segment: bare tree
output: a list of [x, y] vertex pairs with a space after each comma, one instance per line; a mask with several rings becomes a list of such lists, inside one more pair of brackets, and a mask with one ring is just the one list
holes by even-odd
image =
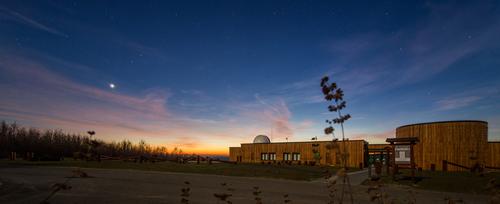
[[333, 124], [338, 124], [341, 126], [342, 136], [342, 143], [343, 147], [341, 152], [336, 144], [337, 139], [333, 138], [333, 143], [336, 148], [337, 152], [341, 155], [342, 169], [339, 176], [341, 176], [343, 180], [341, 193], [340, 198], [340, 203], [343, 203], [346, 184], [349, 189], [350, 199], [351, 203], [353, 203], [353, 198], [349, 178], [347, 172], [347, 163], [349, 155], [346, 150], [346, 143], [343, 123], [352, 117], [348, 114], [343, 115], [340, 111], [346, 107], [346, 101], [343, 100], [344, 95], [343, 90], [337, 86], [336, 82], [329, 83], [329, 78], [330, 77], [326, 76], [321, 79], [320, 85], [325, 99], [326, 100], [331, 103], [328, 107], [329, 112], [335, 112], [339, 115], [334, 118], [325, 120], [329, 127], [326, 127], [324, 131], [326, 135], [333, 134], [334, 130]]

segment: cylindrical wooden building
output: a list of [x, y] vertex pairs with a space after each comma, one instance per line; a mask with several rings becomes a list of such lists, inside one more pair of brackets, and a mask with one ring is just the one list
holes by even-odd
[[[396, 129], [396, 138], [411, 137], [418, 137], [420, 142], [415, 147], [414, 151], [415, 161], [418, 168], [429, 170], [434, 168], [437, 170], [443, 170], [443, 161], [445, 161], [467, 167], [471, 167], [477, 164], [484, 165], [487, 159], [488, 141], [487, 143], [488, 125], [486, 121], [442, 121], [440, 122], [435, 122], [414, 124], [402, 126]], [[458, 167], [455, 165], [447, 165], [447, 171], [463, 171], [468, 169]]]

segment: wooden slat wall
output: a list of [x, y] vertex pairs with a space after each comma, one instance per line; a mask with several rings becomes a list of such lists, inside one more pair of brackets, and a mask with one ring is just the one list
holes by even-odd
[[488, 142], [488, 146], [486, 156], [486, 166], [500, 168], [500, 142]]
[[229, 147], [229, 160], [232, 161], [237, 161], [237, 156], [241, 156], [241, 148], [239, 147]]
[[[333, 143], [329, 141], [319, 141], [315, 142], [294, 142], [282, 143], [260, 144], [241, 144], [241, 148], [242, 162], [251, 163], [261, 163], [261, 153], [276, 153], [276, 161], [283, 161], [283, 153], [301, 153], [301, 162], [310, 161], [315, 161], [313, 155], [313, 148], [312, 144], [320, 144], [317, 148], [321, 154], [320, 164], [326, 164], [331, 165], [340, 164], [340, 161], [337, 157], [335, 149], [327, 149], [327, 145]], [[365, 140], [351, 140], [346, 142], [346, 148], [349, 154], [348, 165], [350, 167], [359, 167], [360, 164], [364, 165], [365, 155], [364, 157]], [[230, 161], [236, 161], [236, 154], [237, 150], [230, 148]], [[342, 142], [337, 142], [341, 150], [343, 150], [343, 146]], [[328, 161], [327, 158], [331, 158]]]
[[376, 150], [380, 149], [383, 149], [387, 147], [390, 147], [391, 149], [391, 145], [389, 144], [368, 144], [368, 148], [369, 150], [374, 149], [378, 149]]
[[[487, 140], [487, 123], [478, 121], [453, 121], [449, 122], [442, 122], [418, 124], [405, 126], [396, 129], [396, 137], [417, 137], [421, 140], [415, 147], [415, 156], [417, 167], [421, 167], [424, 169], [430, 169], [431, 164], [435, 164], [437, 170], [442, 170], [442, 160], [446, 160], [450, 162], [457, 163], [466, 166], [473, 166], [476, 161], [484, 165], [486, 156]], [[448, 171], [464, 171], [465, 169], [448, 165]], [[469, 157], [477, 155], [478, 160], [473, 160]]]

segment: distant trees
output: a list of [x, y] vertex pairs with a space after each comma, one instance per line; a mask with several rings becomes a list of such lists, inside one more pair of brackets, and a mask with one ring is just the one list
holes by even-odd
[[[37, 129], [20, 127], [15, 123], [9, 124], [3, 121], [0, 128], [0, 158], [4, 158], [12, 152], [16, 152], [19, 157], [26, 157], [26, 155], [34, 155], [33, 159], [40, 160], [57, 160], [66, 157], [72, 157], [75, 152], [83, 152], [85, 153], [89, 151], [89, 145], [92, 145], [92, 151], [102, 155], [117, 157], [120, 156], [147, 156], [168, 157], [167, 147], [157, 146], [151, 146], [142, 140], [138, 144], [134, 144], [128, 140], [124, 140], [120, 142], [106, 142], [91, 137], [97, 134], [93, 131], [87, 132], [90, 136], [75, 134], [71, 134], [65, 133], [60, 130], [53, 130], [41, 131]], [[182, 150], [175, 148], [175, 154], [179, 154]]]

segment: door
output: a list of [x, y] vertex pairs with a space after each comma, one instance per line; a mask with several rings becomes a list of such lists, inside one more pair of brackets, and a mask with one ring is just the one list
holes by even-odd
[[326, 151], [326, 153], [325, 157], [326, 163], [327, 165], [331, 165], [333, 164], [333, 160], [332, 153], [330, 151]]

